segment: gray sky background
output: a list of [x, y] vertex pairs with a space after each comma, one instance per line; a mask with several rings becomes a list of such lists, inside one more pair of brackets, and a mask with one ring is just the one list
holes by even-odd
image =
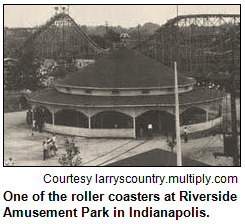
[[[107, 20], [110, 27], [120, 25], [124, 27], [131, 27], [148, 22], [158, 23], [160, 25], [164, 24], [168, 20], [176, 17], [176, 5], [70, 5], [70, 15], [79, 25], [104, 25]], [[44, 24], [54, 13], [54, 7], [58, 5], [4, 5], [4, 27], [31, 27]], [[194, 14], [210, 14], [214, 13], [231, 14], [240, 14], [240, 5], [179, 5], [179, 15]]]

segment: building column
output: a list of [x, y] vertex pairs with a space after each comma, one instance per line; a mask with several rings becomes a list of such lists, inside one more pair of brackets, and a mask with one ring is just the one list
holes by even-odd
[[52, 112], [52, 125], [55, 126], [55, 114], [56, 113]]
[[136, 139], [136, 128], [135, 119], [135, 115], [133, 118], [133, 123], [134, 135], [134, 139]]
[[91, 129], [91, 117], [89, 115], [88, 119], [89, 123], [89, 129]]
[[209, 114], [207, 110], [206, 112], [206, 122], [208, 122], [209, 118]]
[[134, 108], [133, 119], [133, 126], [134, 136], [133, 136], [135, 140], [136, 138], [136, 123], [135, 114], [135, 110]]

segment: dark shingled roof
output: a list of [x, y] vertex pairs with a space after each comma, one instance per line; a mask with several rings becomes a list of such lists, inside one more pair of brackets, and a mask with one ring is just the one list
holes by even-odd
[[[77, 71], [72, 74], [68, 74], [67, 76], [60, 84], [64, 85], [73, 86], [93, 87], [104, 88], [126, 88], [149, 87], [170, 86], [174, 86], [174, 74], [173, 69], [169, 68], [158, 62], [154, 60], [135, 53], [125, 49], [122, 49], [111, 52], [106, 58], [102, 59], [98, 59], [95, 63]], [[178, 77], [179, 85], [184, 85], [190, 83], [191, 81], [186, 79], [186, 77], [179, 72]]]
[[[174, 105], [174, 94], [154, 96], [155, 95], [130, 96], [104, 96], [82, 95], [74, 95], [60, 92], [55, 89], [48, 89], [31, 95], [29, 100], [39, 101], [44, 103], [57, 104], [64, 105], [62, 104], [70, 105], [93, 106], [127, 106], [127, 105], [131, 106], [136, 105], [134, 106], [141, 105]], [[195, 89], [191, 91], [179, 94], [179, 101], [180, 105], [185, 104], [196, 103], [200, 103], [206, 101], [217, 99], [225, 95], [224, 93], [215, 90]]]
[[[106, 166], [157, 166], [177, 166], [177, 159], [176, 152], [175, 154], [174, 152], [172, 157], [171, 152], [165, 150], [157, 149], [153, 149], [153, 150], [136, 155], [107, 165]], [[182, 166], [191, 166], [195, 167], [199, 166], [203, 167], [210, 166], [210, 165], [185, 157], [182, 157]]]

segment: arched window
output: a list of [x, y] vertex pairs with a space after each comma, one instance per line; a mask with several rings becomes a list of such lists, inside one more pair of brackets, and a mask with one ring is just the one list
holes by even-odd
[[103, 129], [110, 128], [132, 128], [133, 126], [133, 120], [130, 116], [123, 113], [112, 111], [108, 111], [106, 112], [102, 112], [93, 116], [91, 119], [91, 127], [94, 128], [105, 128]]
[[174, 133], [175, 129], [175, 119], [173, 115], [167, 112], [159, 110], [150, 110], [136, 117], [136, 128], [137, 136], [141, 136], [146, 134], [148, 125], [151, 124], [154, 132], [159, 132], [159, 133], [168, 135], [169, 134]]
[[206, 111], [203, 109], [195, 107], [193, 107], [186, 110], [180, 114], [180, 124], [181, 126], [194, 124], [199, 123], [207, 122], [206, 121]]
[[77, 127], [88, 128], [88, 120], [87, 116], [86, 116], [80, 112], [75, 110], [69, 109], [65, 109], [61, 111], [60, 111], [55, 114], [55, 125], [68, 126], [73, 127]]

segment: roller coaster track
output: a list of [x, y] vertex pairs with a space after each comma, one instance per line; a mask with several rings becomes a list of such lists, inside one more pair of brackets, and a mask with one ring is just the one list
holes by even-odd
[[[174, 18], [170, 20], [164, 25], [162, 26], [169, 26], [173, 25], [182, 20], [193, 19], [207, 19], [205, 20], [212, 18], [220, 19], [224, 21], [225, 22], [224, 18], [230, 18], [234, 19], [234, 22], [239, 22], [240, 24], [240, 15], [238, 14], [195, 14], [191, 15], [182, 15]], [[213, 24], [209, 24], [212, 25], [216, 25], [214, 22]]]
[[82, 28], [78, 26], [74, 19], [69, 16], [69, 15], [64, 13], [60, 13], [50, 18], [50, 20], [48, 21], [31, 35], [25, 42], [23, 46], [22, 45], [21, 50], [25, 49], [28, 45], [29, 44], [33, 42], [39, 35], [45, 31], [54, 24], [55, 24], [56, 21], [63, 20], [69, 21], [76, 29], [84, 40], [85, 40], [94, 51], [98, 53], [106, 52], [109, 50], [107, 49], [101, 49], [89, 36], [86, 32], [82, 30]]
[[173, 61], [178, 58], [180, 70], [189, 71], [196, 71], [194, 70], [209, 72], [210, 67], [215, 65], [215, 57], [219, 60], [223, 60], [226, 64], [228, 59], [229, 62], [236, 61], [235, 65], [238, 66], [239, 62], [240, 34], [240, 14], [199, 14], [197, 15], [187, 15], [175, 17], [159, 28], [155, 33], [154, 37], [155, 59], [162, 62], [169, 67], [173, 66]]

